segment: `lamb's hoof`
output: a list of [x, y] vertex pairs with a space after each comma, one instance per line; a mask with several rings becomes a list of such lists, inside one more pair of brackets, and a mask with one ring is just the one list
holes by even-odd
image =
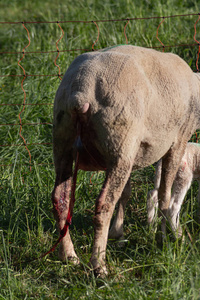
[[[180, 225], [177, 231], [176, 232], [176, 236], [175, 234], [176, 240], [180, 241], [180, 243], [184, 243], [185, 241], [185, 235]], [[186, 231], [190, 240], [191, 242], [192, 240], [192, 238], [188, 231]]]
[[157, 221], [154, 220], [153, 222], [149, 223], [149, 232], [152, 234], [156, 234], [157, 230]]
[[183, 231], [181, 227], [182, 226], [179, 226], [177, 232], [177, 238], [180, 239], [184, 239]]
[[172, 225], [171, 228], [172, 228], [174, 240], [179, 242], [181, 243], [185, 241], [185, 236], [182, 229], [181, 225], [180, 225], [177, 227], [176, 227]]
[[160, 231], [157, 230], [155, 234], [155, 237], [158, 248], [162, 249], [165, 241], [166, 241], [166, 236], [162, 233], [164, 232]]

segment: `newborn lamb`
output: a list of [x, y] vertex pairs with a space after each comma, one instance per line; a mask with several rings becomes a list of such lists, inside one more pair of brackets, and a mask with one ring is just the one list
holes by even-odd
[[[200, 144], [194, 143], [188, 143], [180, 165], [173, 184], [173, 190], [170, 205], [168, 209], [168, 219], [173, 231], [177, 237], [182, 237], [182, 231], [179, 219], [180, 210], [184, 199], [187, 192], [190, 187], [193, 180], [197, 180], [200, 186]], [[158, 204], [158, 191], [160, 184], [162, 168], [162, 159], [158, 161], [156, 168], [156, 174], [154, 180], [155, 189], [149, 192], [147, 201], [147, 205], [148, 223], [153, 224], [155, 220], [157, 214]], [[198, 197], [198, 207], [200, 203], [200, 190], [199, 188]]]

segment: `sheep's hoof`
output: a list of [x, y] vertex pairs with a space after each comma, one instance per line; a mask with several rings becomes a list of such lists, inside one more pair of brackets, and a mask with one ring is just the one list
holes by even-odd
[[94, 269], [93, 271], [96, 278], [101, 278], [101, 279], [105, 278], [108, 274], [108, 272], [106, 266], [102, 266], [104, 267], [99, 267]]
[[65, 257], [64, 259], [63, 257], [61, 258], [59, 257], [61, 261], [65, 263], [69, 262], [75, 265], [77, 265], [81, 262], [80, 261], [78, 257], [70, 256], [66, 257], [68, 256]]
[[122, 248], [126, 245], [125, 244], [126, 240], [125, 241], [124, 235], [121, 236], [116, 239], [116, 238], [109, 237], [109, 238], [108, 242], [111, 243], [115, 243], [117, 247]]
[[117, 231], [116, 229], [111, 228], [109, 232], [108, 238], [109, 242], [116, 242], [117, 246], [121, 248], [125, 246], [125, 240], [124, 236], [123, 231], [119, 230], [121, 231]]
[[66, 259], [61, 259], [61, 261], [65, 263], [69, 262], [73, 264], [74, 265], [79, 265], [80, 263], [80, 261], [78, 257], [70, 256], [68, 257], [64, 258]]
[[60, 252], [59, 253], [59, 258], [61, 261], [66, 263], [67, 262], [71, 262], [75, 265], [78, 265], [80, 263], [79, 259], [76, 254], [68, 255], [67, 255], [62, 251]]
[[125, 240], [124, 236], [120, 236], [122, 237], [118, 239], [117, 242], [117, 246], [120, 248], [124, 248], [126, 244], [127, 240]]
[[78, 257], [67, 257], [67, 261], [71, 262], [75, 265], [81, 264], [80, 263], [80, 261]]
[[113, 241], [119, 241], [119, 242], [123, 240], [124, 240], [124, 236], [123, 231], [118, 231], [115, 229], [111, 228], [109, 231], [108, 238], [108, 240], [112, 242]]
[[89, 265], [94, 274], [96, 278], [105, 278], [108, 274], [106, 266], [104, 261], [102, 261], [101, 265], [99, 261], [99, 260], [95, 259], [91, 259]]

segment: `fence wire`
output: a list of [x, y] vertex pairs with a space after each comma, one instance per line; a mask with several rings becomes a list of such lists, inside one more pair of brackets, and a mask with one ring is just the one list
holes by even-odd
[[[200, 19], [200, 13], [195, 13], [191, 14], [166, 16], [161, 16], [138, 18], [112, 19], [107, 20], [83, 21], [38, 21], [4, 22], [0, 22], [1, 25], [11, 25], [17, 27], [17, 30], [20, 30], [20, 26], [25, 30], [27, 42], [21, 51], [16, 51], [1, 51], [0, 54], [3, 58], [11, 55], [22, 56], [16, 59], [18, 66], [21, 70], [23, 74], [18, 74], [11, 72], [11, 74], [1, 74], [0, 78], [21, 78], [20, 88], [23, 95], [23, 99], [22, 103], [0, 103], [0, 108], [11, 107], [15, 108], [20, 107], [21, 108], [17, 116], [18, 122], [13, 123], [9, 122], [2, 122], [0, 126], [5, 128], [4, 131], [8, 128], [13, 127], [19, 127], [18, 134], [22, 142], [20, 143], [0, 143], [0, 148], [12, 148], [12, 152], [15, 147], [25, 147], [28, 159], [28, 163], [25, 160], [24, 164], [28, 164], [30, 172], [33, 164], [30, 147], [39, 146], [52, 146], [52, 143], [45, 141], [41, 143], [28, 142], [24, 136], [24, 132], [28, 135], [28, 128], [31, 126], [52, 126], [52, 122], [41, 121], [37, 122], [23, 122], [22, 116], [26, 111], [26, 106], [34, 106], [32, 107], [41, 106], [51, 106], [52, 108], [53, 103], [27, 103], [27, 94], [26, 85], [27, 79], [36, 80], [36, 78], [40, 78], [45, 77], [50, 80], [54, 77], [62, 81], [63, 74], [59, 65], [58, 60], [60, 54], [71, 53], [82, 53], [90, 51], [97, 51], [101, 48], [97, 48], [98, 42], [101, 35], [101, 31], [98, 24], [103, 23], [112, 23], [116, 22], [121, 23], [125, 23], [123, 30], [124, 40], [125, 44], [129, 44], [128, 35], [128, 25], [132, 22], [139, 22], [143, 20], [155, 20], [159, 19], [161, 20], [156, 30], [156, 39], [160, 42], [160, 46], [148, 47], [147, 48], [159, 49], [164, 52], [166, 48], [186, 47], [185, 48], [197, 47], [196, 70], [193, 70], [199, 72], [198, 64], [200, 49], [200, 43], [197, 38], [197, 30], [196, 26]], [[184, 43], [169, 45], [164, 44], [161, 40], [159, 33], [162, 26], [166, 19], [175, 18], [183, 18], [191, 16], [196, 16], [199, 18], [195, 21], [194, 28], [194, 35], [193, 37], [194, 43]], [[65, 32], [62, 26], [67, 23], [84, 24], [90, 24], [96, 27], [96, 38], [94, 35], [91, 47], [85, 48], [60, 49], [59, 44], [64, 37]], [[26, 28], [28, 24], [30, 26], [35, 24], [41, 26], [44, 24], [50, 25], [51, 24], [57, 24], [60, 32], [60, 36], [55, 42], [56, 50], [44, 51], [29, 51], [28, 49], [31, 44], [31, 29]], [[56, 58], [52, 60], [58, 73], [48, 74], [31, 74], [29, 69], [23, 66], [23, 63], [27, 55], [29, 56], [33, 54], [37, 56], [45, 54], [53, 55], [57, 53]], [[5, 167], [12, 166], [12, 163], [4, 163], [3, 158], [0, 167]], [[40, 163], [37, 165], [45, 165], [45, 163]], [[195, 139], [198, 139], [197, 133]]]

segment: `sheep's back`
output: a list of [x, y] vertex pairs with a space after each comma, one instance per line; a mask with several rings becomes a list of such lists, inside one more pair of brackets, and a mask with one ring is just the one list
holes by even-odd
[[[96, 132], [97, 140], [104, 141], [104, 147], [98, 144], [99, 150], [105, 153], [106, 149], [115, 149], [115, 153], [121, 152], [125, 153], [130, 146], [135, 142], [139, 148], [136, 158], [136, 167], [148, 165], [159, 159], [164, 155], [178, 136], [181, 128], [185, 123], [189, 123], [190, 115], [195, 114], [195, 103], [198, 92], [198, 86], [194, 78], [193, 73], [187, 64], [177, 56], [173, 54], [162, 53], [154, 50], [131, 46], [122, 46], [105, 49], [101, 51], [83, 54], [76, 58], [67, 71], [57, 92], [54, 107], [54, 117], [58, 114], [60, 110], [66, 111], [69, 117], [71, 112], [78, 110], [86, 103], [90, 104], [90, 125]], [[197, 128], [193, 119], [193, 124], [188, 130], [192, 132]]]

